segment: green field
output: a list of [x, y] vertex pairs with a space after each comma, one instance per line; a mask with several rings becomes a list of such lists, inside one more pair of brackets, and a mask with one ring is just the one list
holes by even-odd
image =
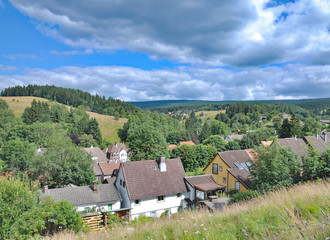
[[[91, 118], [96, 118], [98, 122], [103, 138], [107, 138], [111, 142], [120, 142], [120, 139], [118, 135], [118, 130], [122, 128], [124, 124], [129, 119], [123, 118], [118, 119], [120, 120], [115, 120], [113, 116], [103, 115], [91, 112], [87, 112]], [[42, 101], [52, 104], [56, 102], [50, 101], [46, 99], [37, 97], [0, 97], [0, 99], [4, 100], [8, 103], [9, 107], [14, 113], [16, 117], [21, 117], [22, 113], [23, 113], [25, 108], [31, 106], [31, 103], [34, 99], [38, 101]], [[72, 107], [66, 106], [69, 110]]]

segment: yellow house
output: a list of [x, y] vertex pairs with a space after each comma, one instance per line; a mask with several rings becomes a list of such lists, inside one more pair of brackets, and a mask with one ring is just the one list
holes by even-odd
[[219, 152], [207, 166], [203, 170], [205, 174], [211, 174], [217, 183], [226, 186], [226, 190], [227, 192], [233, 189], [239, 190], [239, 192], [243, 192], [247, 191], [250, 187], [251, 183], [251, 175], [248, 168], [252, 159], [251, 150], [234, 150], [232, 151]]

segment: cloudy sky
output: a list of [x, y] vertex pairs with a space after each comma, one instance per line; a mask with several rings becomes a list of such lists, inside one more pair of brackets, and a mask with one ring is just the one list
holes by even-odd
[[298, 98], [317, 98], [330, 97], [330, 0], [324, 0], [197, 0], [81, 0], [77, 1], [39, 0], [0, 0], [0, 90], [10, 86], [33, 84], [46, 84], [80, 89], [92, 93], [129, 101], [173, 99], [231, 100], [291, 99]]

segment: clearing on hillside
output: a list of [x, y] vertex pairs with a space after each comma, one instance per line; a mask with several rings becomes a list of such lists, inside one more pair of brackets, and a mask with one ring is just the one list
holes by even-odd
[[[103, 115], [96, 113], [91, 112], [87, 112], [91, 118], [95, 118], [98, 122], [103, 138], [107, 138], [111, 142], [120, 142], [120, 139], [118, 135], [118, 130], [122, 128], [124, 124], [129, 119], [123, 118], [118, 119], [120, 120], [115, 120], [113, 116]], [[45, 102], [49, 103], [50, 105], [55, 103], [60, 104], [54, 101], [51, 101], [43, 98], [35, 97], [27, 97], [0, 97], [2, 99], [6, 101], [10, 108], [14, 113], [16, 117], [21, 117], [23, 113], [25, 108], [30, 107], [33, 100]], [[72, 108], [69, 106], [65, 106], [69, 109]]]

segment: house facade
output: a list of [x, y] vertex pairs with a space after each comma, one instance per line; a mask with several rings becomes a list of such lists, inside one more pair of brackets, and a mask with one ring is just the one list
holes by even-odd
[[207, 166], [203, 170], [205, 174], [211, 174], [217, 183], [226, 187], [227, 192], [233, 189], [243, 192], [249, 190], [251, 183], [251, 179], [252, 177], [248, 169], [252, 160], [251, 155], [248, 150], [234, 150], [232, 151], [219, 152]]
[[162, 158], [158, 161], [152, 160], [122, 163], [119, 170], [115, 184], [122, 198], [121, 208], [130, 209], [130, 218], [132, 220], [140, 216], [157, 217], [161, 216], [164, 213], [177, 213], [178, 209], [182, 207], [182, 203], [185, 198], [189, 198], [188, 190], [184, 181], [185, 173], [181, 161], [178, 159], [168, 159]]
[[111, 161], [116, 161], [125, 162], [129, 161], [129, 150], [125, 144], [123, 143], [115, 143], [111, 145], [105, 150], [106, 158]]

